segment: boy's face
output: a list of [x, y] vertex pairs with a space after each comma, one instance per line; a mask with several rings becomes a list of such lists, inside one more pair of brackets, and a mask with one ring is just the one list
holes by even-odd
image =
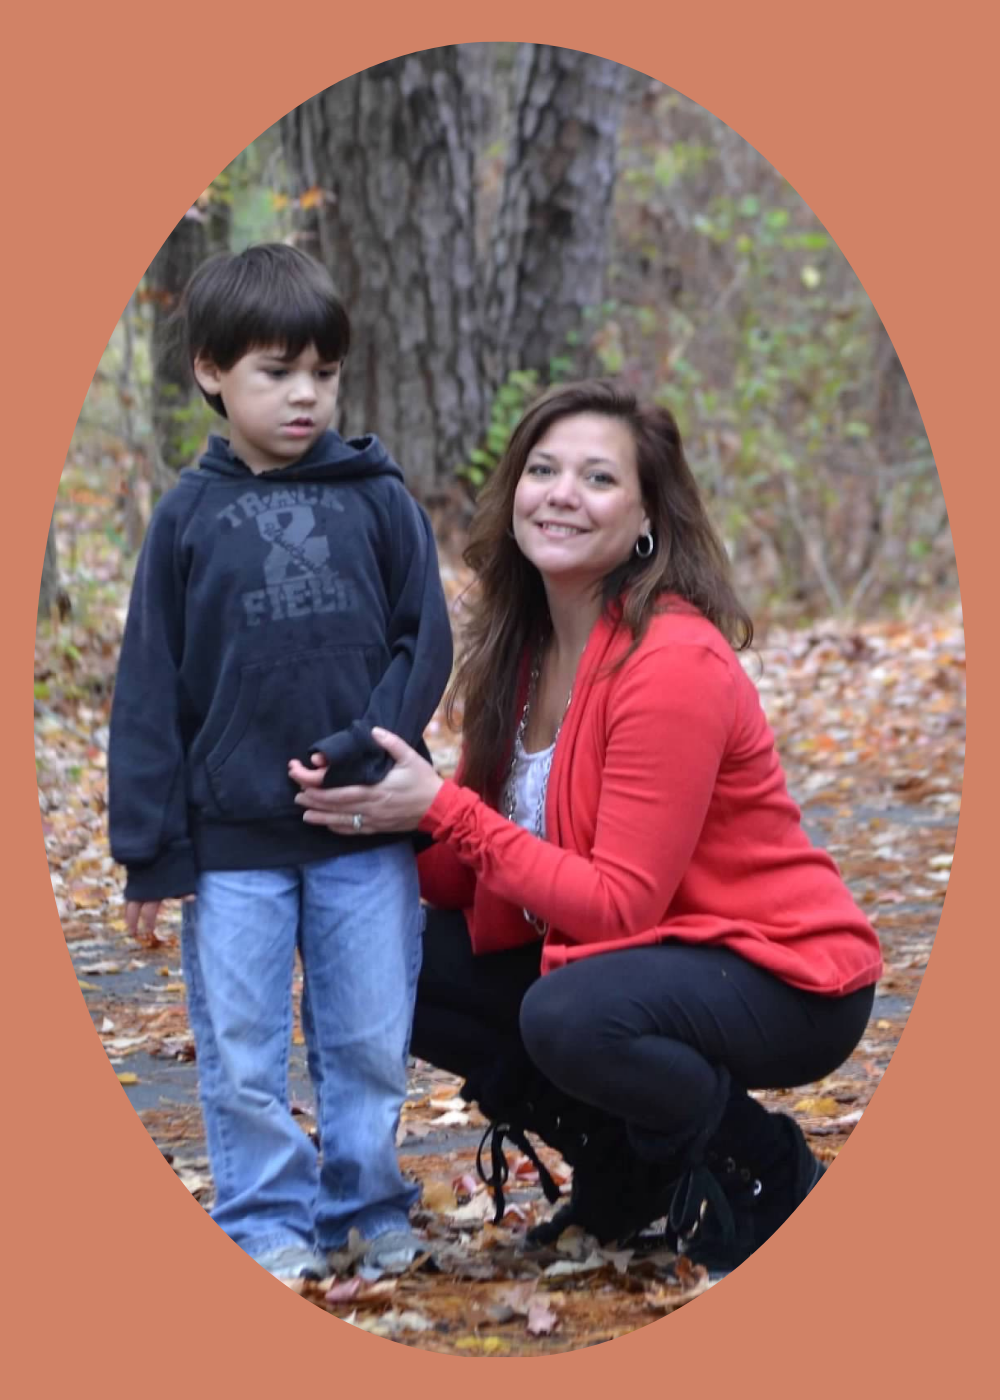
[[252, 349], [225, 371], [199, 356], [193, 367], [198, 382], [207, 393], [220, 395], [227, 411], [232, 449], [256, 474], [290, 465], [303, 456], [329, 427], [336, 411], [341, 364], [321, 361], [315, 346], [308, 346], [292, 360], [280, 346]]

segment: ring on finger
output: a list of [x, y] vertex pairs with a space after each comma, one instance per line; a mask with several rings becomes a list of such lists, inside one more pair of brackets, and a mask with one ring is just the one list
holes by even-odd
[[359, 813], [354, 813], [351, 820], [353, 829], [355, 833], [360, 833], [363, 826], [363, 816]]

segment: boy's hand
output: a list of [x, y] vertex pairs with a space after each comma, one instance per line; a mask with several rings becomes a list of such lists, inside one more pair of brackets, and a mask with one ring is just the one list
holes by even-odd
[[133, 939], [141, 937], [150, 938], [155, 934], [155, 928], [160, 908], [161, 901], [149, 902], [127, 901], [126, 906], [126, 926], [129, 934]]
[[[155, 929], [162, 901], [126, 901], [126, 928], [131, 937], [140, 941], [156, 940]], [[182, 902], [186, 903], [196, 899], [194, 894], [182, 897]]]
[[318, 753], [313, 753], [311, 757], [312, 769], [305, 768], [296, 758], [289, 763], [289, 775], [301, 788], [318, 790], [323, 788], [328, 764], [324, 757]]

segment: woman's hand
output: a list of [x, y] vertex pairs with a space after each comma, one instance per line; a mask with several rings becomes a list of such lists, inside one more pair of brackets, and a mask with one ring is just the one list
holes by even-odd
[[372, 737], [393, 759], [394, 765], [378, 785], [323, 788], [326, 765], [319, 755], [314, 755], [312, 770], [294, 759], [289, 764], [289, 775], [302, 789], [294, 801], [305, 809], [303, 821], [349, 835], [414, 830], [433, 802], [443, 782], [431, 766], [398, 736], [374, 727]]

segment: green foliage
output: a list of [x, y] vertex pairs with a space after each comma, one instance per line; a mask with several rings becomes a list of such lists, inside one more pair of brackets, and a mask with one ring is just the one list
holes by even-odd
[[[821, 292], [825, 271], [819, 255], [830, 245], [827, 236], [817, 229], [786, 233], [792, 216], [787, 208], [765, 208], [756, 197], [717, 199], [702, 231], [707, 240], [727, 241], [739, 223], [733, 279], [740, 295], [727, 321], [731, 374], [706, 388], [703, 375], [682, 358], [673, 363], [659, 395], [695, 435], [727, 429], [729, 467], [737, 476], [749, 473], [756, 488], [762, 465], [793, 472], [841, 441], [856, 442], [871, 436], [871, 425], [861, 416], [865, 407], [863, 381], [870, 359], [874, 312], [860, 287], [852, 297], [832, 302]], [[803, 291], [794, 292], [793, 273]]]
[[470, 453], [469, 461], [457, 469], [456, 475], [477, 490], [483, 485], [502, 457], [512, 432], [526, 409], [539, 392], [539, 374], [533, 370], [514, 370], [497, 391], [491, 406], [489, 425], [483, 442]]
[[698, 173], [707, 163], [717, 159], [716, 150], [706, 145], [678, 141], [656, 149], [651, 165], [627, 170], [623, 178], [639, 198], [647, 199], [657, 190], [666, 191], [684, 178]]
[[491, 404], [489, 424], [484, 440], [469, 455], [469, 460], [455, 471], [456, 477], [466, 482], [474, 494], [481, 488], [501, 459], [514, 429], [526, 410], [544, 388], [568, 382], [579, 376], [579, 353], [588, 351], [595, 354], [605, 373], [614, 374], [622, 367], [623, 353], [613, 317], [622, 309], [615, 300], [607, 300], [600, 307], [586, 308], [583, 314], [583, 327], [566, 335], [566, 350], [550, 359], [544, 378], [534, 369], [513, 370], [497, 391]]
[[218, 175], [209, 188], [209, 200], [229, 207], [229, 245], [236, 253], [257, 242], [281, 240], [292, 231], [291, 212], [286, 202], [275, 197], [275, 189], [288, 183], [277, 131], [272, 127], [243, 151]]
[[[870, 571], [881, 540], [894, 537], [890, 558], [920, 563], [924, 576], [943, 553], [921, 536], [920, 520], [939, 538], [943, 517], [934, 463], [897, 363], [887, 353], [877, 314], [838, 249], [791, 187], [765, 163], [717, 133], [718, 157], [701, 138], [714, 124], [677, 95], [656, 110], [665, 145], [625, 146], [617, 213], [620, 241], [608, 285], [613, 294], [588, 329], [591, 345], [607, 373], [627, 372], [640, 393], [668, 407], [679, 423], [688, 456], [738, 566], [746, 560], [752, 607], [789, 599], [828, 611], [846, 607], [863, 582], [871, 602], [883, 602], [899, 581]], [[904, 423], [917, 427], [908, 446], [900, 429]], [[891, 463], [908, 457], [905, 469]]]
[[199, 393], [187, 402], [172, 409], [170, 414], [171, 424], [171, 444], [177, 461], [186, 465], [197, 456], [209, 434], [218, 428], [219, 418]]

